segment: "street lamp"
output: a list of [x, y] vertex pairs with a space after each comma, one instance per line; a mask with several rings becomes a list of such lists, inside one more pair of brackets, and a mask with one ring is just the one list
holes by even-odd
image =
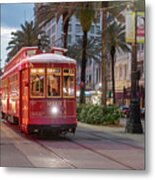
[[126, 128], [126, 132], [131, 133], [139, 133], [139, 134], [143, 133], [143, 131], [140, 116], [140, 104], [138, 94], [137, 95], [138, 89], [138, 82], [140, 78], [140, 74], [138, 70], [137, 69], [137, 13], [135, 7], [136, 6], [133, 6], [135, 14], [135, 25], [134, 23], [135, 29], [134, 42], [132, 44], [132, 53], [131, 70], [131, 87], [130, 104], [130, 112], [129, 119], [127, 121]]
[[41, 50], [41, 34], [38, 34], [38, 38], [37, 36], [38, 40], [38, 49]]

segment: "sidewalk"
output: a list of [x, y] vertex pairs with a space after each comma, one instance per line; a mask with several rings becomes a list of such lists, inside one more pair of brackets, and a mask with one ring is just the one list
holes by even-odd
[[110, 138], [122, 140], [120, 141], [128, 143], [144, 148], [145, 138], [145, 129], [144, 124], [145, 124], [144, 120], [142, 120], [143, 132], [143, 134], [135, 134], [127, 133], [125, 132], [126, 120], [127, 119], [123, 118], [120, 120], [120, 124], [119, 126], [115, 125], [108, 126], [92, 125], [79, 122], [78, 123], [78, 127], [85, 128], [87, 128], [89, 130], [101, 132], [104, 132], [104, 136], [106, 136]]

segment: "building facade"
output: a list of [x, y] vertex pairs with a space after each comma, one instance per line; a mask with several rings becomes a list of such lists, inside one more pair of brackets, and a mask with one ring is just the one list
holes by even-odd
[[[116, 102], [118, 105], [125, 104], [130, 104], [131, 78], [131, 53], [122, 53], [116, 53], [115, 66], [115, 84], [116, 98]], [[62, 30], [63, 28], [62, 16], [58, 20], [54, 17], [48, 21], [41, 24], [40, 25], [43, 31], [49, 36], [50, 42], [51, 47], [55, 46], [59, 47], [63, 47], [63, 43], [64, 35]], [[87, 64], [86, 71], [86, 90], [93, 90], [97, 91], [101, 88], [102, 76], [101, 59], [97, 61], [90, 59]], [[145, 102], [144, 71], [144, 48], [143, 44], [137, 44], [137, 56], [138, 68], [140, 72], [139, 88], [138, 95], [140, 99], [140, 107], [144, 107]], [[74, 14], [70, 19], [68, 31], [68, 46], [71, 46], [78, 42], [79, 39], [82, 39], [83, 33], [80, 24], [79, 20]], [[102, 18], [101, 13], [97, 22], [92, 24], [91, 28], [88, 34], [88, 38], [92, 39], [95, 38], [102, 38], [100, 33], [102, 30]], [[110, 57], [111, 56], [107, 55], [108, 60], [107, 61], [107, 95], [108, 103], [111, 104], [112, 102], [112, 93], [111, 68]], [[77, 64], [77, 86], [81, 85], [80, 84], [80, 79], [81, 69], [80, 64]], [[41, 2], [40, 5], [36, 4], [35, 8], [35, 12], [37, 12], [37, 8], [41, 6]]]
[[[54, 17], [48, 21], [40, 24], [42, 30], [48, 35], [50, 42], [50, 46], [51, 48], [55, 46], [58, 47], [63, 47], [64, 34], [63, 33], [63, 23], [62, 16], [58, 19], [58, 21], [56, 17]], [[88, 61], [86, 71], [86, 89], [90, 90], [91, 89], [97, 88], [101, 82], [101, 69], [100, 60], [97, 62], [92, 59]], [[82, 39], [83, 33], [79, 20], [74, 14], [70, 19], [69, 23], [67, 43], [68, 47], [70, 47], [76, 43], [81, 39]], [[102, 17], [100, 16], [94, 24], [93, 22], [90, 30], [88, 33], [88, 39], [93, 39], [101, 37], [100, 33], [102, 28], [102, 23], [101, 25], [102, 19]], [[80, 74], [81, 70], [80, 66], [81, 65], [77, 66], [77, 85], [81, 84], [80, 83]], [[35, 4], [35, 14], [38, 14], [37, 13], [38, 9], [44, 4], [41, 3], [37, 4], [39, 3]], [[37, 21], [36, 19], [36, 15], [35, 16], [35, 21]]]
[[[116, 100], [117, 104], [125, 104], [129, 105], [130, 104], [130, 100], [131, 82], [131, 53], [123, 53], [121, 54], [117, 54], [115, 68], [115, 80], [116, 96]], [[144, 45], [142, 44], [137, 44], [137, 69], [139, 70], [140, 74], [140, 78], [138, 86], [138, 90], [137, 95], [139, 96], [140, 102], [140, 107], [144, 107], [145, 105], [145, 80], [144, 57]]]

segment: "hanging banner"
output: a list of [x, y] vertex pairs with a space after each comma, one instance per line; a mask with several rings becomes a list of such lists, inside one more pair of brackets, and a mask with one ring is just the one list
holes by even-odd
[[135, 41], [135, 12], [127, 12], [126, 15], [126, 19], [125, 23], [126, 27], [126, 42], [129, 43], [134, 43]]
[[[126, 27], [126, 42], [129, 43], [135, 43], [135, 36], [137, 36], [137, 43], [144, 43], [144, 41], [145, 31], [144, 33], [145, 27], [144, 12], [136, 12], [138, 13], [132, 12], [127, 12], [126, 15], [126, 19], [125, 23]], [[135, 28], [135, 16], [136, 14], [137, 22], [137, 27]], [[136, 28], [136, 33], [135, 35], [135, 30]]]
[[137, 12], [137, 43], [144, 43], [145, 31], [144, 33], [145, 27], [145, 21], [144, 12]]

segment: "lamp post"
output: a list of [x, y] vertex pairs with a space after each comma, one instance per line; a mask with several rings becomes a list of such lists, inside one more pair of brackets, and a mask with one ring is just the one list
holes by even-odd
[[135, 25], [135, 31], [134, 40], [132, 44], [132, 53], [131, 70], [131, 89], [130, 106], [130, 113], [128, 121], [127, 119], [126, 128], [126, 132], [131, 133], [139, 133], [139, 134], [143, 133], [143, 131], [140, 116], [140, 104], [138, 94], [138, 82], [140, 78], [140, 74], [138, 70], [137, 69], [137, 13], [135, 7], [134, 8], [134, 13], [135, 11], [134, 19], [135, 17], [135, 22], [134, 27]]
[[41, 50], [41, 34], [38, 34], [38, 38], [37, 36], [38, 40], [38, 49]]

